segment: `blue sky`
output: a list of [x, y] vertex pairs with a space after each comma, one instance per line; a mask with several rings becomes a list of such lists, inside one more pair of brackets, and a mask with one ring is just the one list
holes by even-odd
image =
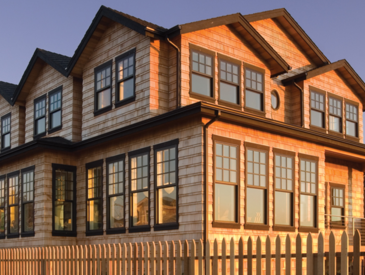
[[305, 1], [291, 0], [257, 0], [253, 1], [243, 0], [194, 0], [177, 1], [165, 0], [148, 0], [122, 1], [110, 0], [102, 1], [90, 0], [86, 1], [68, 0], [33, 0], [22, 1], [14, 0], [10, 1], [0, 0], [0, 81], [4, 81], [17, 84], [37, 47], [62, 54], [72, 56], [99, 8], [103, 5], [132, 15], [167, 28], [180, 24], [239, 12], [243, 15], [278, 8], [286, 8], [289, 12], [328, 58], [332, 62], [342, 59], [346, 59], [363, 80], [365, 77], [365, 55], [364, 51], [365, 39], [365, 18], [364, 14], [365, 6], [365, 1], [359, 0], [337, 1], [309, 0]]

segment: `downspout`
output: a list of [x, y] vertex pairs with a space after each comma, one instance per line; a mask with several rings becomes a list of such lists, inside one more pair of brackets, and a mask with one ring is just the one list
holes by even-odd
[[[208, 142], [208, 136], [207, 132], [210, 125], [217, 121], [218, 119], [221, 115], [221, 111], [216, 111], [215, 117], [210, 120], [209, 122], [204, 125], [203, 129], [203, 133], [204, 137], [203, 136], [204, 142], [204, 157], [203, 155], [204, 161], [204, 205], [203, 203], [204, 211], [204, 227], [203, 231], [204, 234], [203, 239], [204, 243], [203, 245], [205, 249], [206, 242], [208, 239], [208, 213], [207, 209], [208, 195], [208, 164], [207, 160]], [[204, 255], [206, 253], [204, 248]]]
[[167, 37], [166, 36], [167, 41], [176, 49], [176, 109], [180, 108], [180, 74], [179, 70], [180, 66], [180, 50], [177, 45], [176, 45]]
[[301, 98], [300, 102], [301, 106], [301, 127], [305, 128], [304, 117], [304, 92], [302, 88], [295, 82], [292, 83], [300, 90], [301, 94]]

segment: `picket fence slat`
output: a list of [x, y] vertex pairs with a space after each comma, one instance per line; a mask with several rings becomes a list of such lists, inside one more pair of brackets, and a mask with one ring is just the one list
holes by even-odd
[[276, 275], [280, 275], [281, 273], [281, 256], [280, 258], [281, 252], [281, 240], [279, 234], [276, 238], [275, 244], [276, 248], [275, 250], [276, 254], [275, 259], [275, 265]]
[[213, 267], [212, 269], [213, 275], [218, 275], [218, 243], [216, 238], [214, 241], [214, 245], [213, 262]]
[[265, 246], [266, 246], [265, 251], [266, 267], [266, 275], [271, 275], [271, 240], [269, 236], [267, 236]]
[[287, 235], [285, 245], [286, 249], [285, 254], [285, 273], [286, 275], [290, 275], [291, 273], [291, 239], [288, 233]]
[[325, 274], [324, 273], [324, 238], [322, 232], [320, 232], [318, 239], [318, 248], [317, 259], [318, 257], [317, 266], [317, 270], [316, 274], [321, 275]]
[[244, 245], [242, 237], [240, 237], [239, 242], [239, 255], [238, 259], [239, 263], [239, 275], [243, 275], [244, 273], [244, 266], [243, 259], [244, 249]]
[[296, 275], [301, 275], [302, 273], [302, 240], [300, 235], [298, 233], [296, 240]]
[[356, 275], [360, 275], [360, 269], [361, 271], [360, 262], [360, 252], [361, 240], [361, 236], [359, 230], [356, 230], [355, 233], [353, 241], [354, 245], [353, 246], [353, 250], [354, 256], [353, 254], [354, 259], [353, 264], [353, 274]]
[[199, 275], [203, 275], [203, 245], [202, 240], [199, 240], [198, 243], [198, 273]]
[[252, 242], [252, 238], [250, 237], [248, 238], [247, 247], [247, 273], [248, 275], [252, 275], [253, 274], [252, 267], [252, 246], [253, 246]]
[[329, 242], [329, 275], [336, 275], [336, 268], [335, 251], [335, 237], [333, 233], [333, 232], [330, 233]]
[[195, 240], [192, 240], [190, 253], [189, 270], [189, 274], [194, 275], [195, 275], [195, 265], [196, 249], [196, 245]]
[[262, 250], [261, 252], [262, 247], [261, 240], [260, 236], [257, 237], [256, 248], [256, 273], [257, 275], [261, 275], [262, 273]]
[[[211, 274], [211, 270], [210, 255], [211, 251], [210, 250], [210, 242], [208, 239], [206, 242], [205, 251], [206, 255], [205, 260], [205, 267], [206, 273], [204, 273], [209, 275]], [[178, 273], [175, 275], [179, 275], [182, 273]]]
[[222, 253], [222, 270], [221, 274], [224, 275], [226, 275], [227, 266], [226, 265], [226, 242], [225, 238], [223, 238], [221, 246], [222, 251], [221, 255]]
[[313, 242], [311, 233], [309, 233], [307, 239], [307, 274], [313, 274], [314, 270], [313, 263]]
[[341, 237], [341, 275], [348, 275], [348, 237], [346, 231], [344, 231]]
[[230, 275], [234, 275], [235, 273], [235, 245], [233, 237], [232, 236], [230, 243]]
[[176, 275], [181, 275], [182, 273], [182, 247], [180, 239], [177, 243], [177, 247], [176, 260]]

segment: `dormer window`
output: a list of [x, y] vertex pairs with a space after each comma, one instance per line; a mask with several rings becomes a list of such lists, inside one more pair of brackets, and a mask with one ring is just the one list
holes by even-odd
[[40, 137], [46, 134], [46, 94], [34, 100], [34, 136], [36, 137]]
[[111, 98], [112, 94], [111, 89], [111, 78], [112, 64], [112, 60], [94, 69], [95, 77], [94, 75], [95, 81], [95, 115], [111, 110]]
[[2, 150], [11, 148], [10, 147], [10, 136], [11, 130], [11, 113], [9, 113], [1, 118], [1, 148]]
[[135, 100], [135, 49], [131, 50], [131, 51], [127, 52], [116, 58], [116, 91], [117, 89], [116, 96], [116, 106], [120, 106]]

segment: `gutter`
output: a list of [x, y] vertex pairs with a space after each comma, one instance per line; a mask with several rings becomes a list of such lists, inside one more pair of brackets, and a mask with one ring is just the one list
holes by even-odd
[[[166, 39], [170, 45], [172, 45], [176, 50], [176, 109], [177, 109], [181, 107], [180, 100], [180, 87], [181, 85], [179, 65], [180, 63], [180, 54], [181, 52], [178, 46], [175, 44], [166, 36]], [[179, 28], [181, 29], [180, 25]]]
[[300, 103], [301, 105], [301, 127], [305, 128], [304, 121], [304, 92], [302, 88], [295, 82], [293, 82], [294, 86], [298, 88], [301, 93]]

